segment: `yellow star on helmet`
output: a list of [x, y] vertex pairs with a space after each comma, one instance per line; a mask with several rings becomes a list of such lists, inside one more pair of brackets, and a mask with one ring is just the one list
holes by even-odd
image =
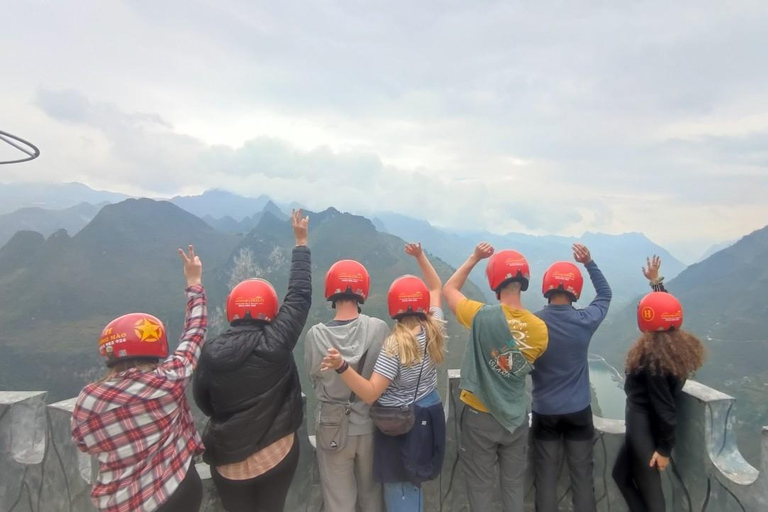
[[135, 324], [135, 332], [142, 342], [155, 342], [159, 341], [163, 333], [160, 325], [148, 319], [142, 319]]

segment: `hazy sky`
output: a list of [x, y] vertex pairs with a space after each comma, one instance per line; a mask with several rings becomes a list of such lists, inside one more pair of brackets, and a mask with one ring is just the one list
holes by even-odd
[[391, 210], [457, 228], [568, 234], [641, 231], [688, 260], [714, 242], [737, 238], [768, 223], [768, 2], [690, 2], [300, 1], [39, 1], [28, 0], [4, 4], [0, 48], [0, 128], [33, 140], [44, 154], [34, 163], [0, 168], [0, 181], [82, 181], [96, 188], [164, 196], [219, 187], [247, 195], [268, 194], [281, 201], [298, 201], [314, 209], [330, 205], [352, 211]]

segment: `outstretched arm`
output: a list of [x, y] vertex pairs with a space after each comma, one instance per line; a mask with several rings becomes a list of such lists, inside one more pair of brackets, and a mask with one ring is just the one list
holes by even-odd
[[369, 405], [374, 403], [384, 392], [391, 383], [389, 379], [374, 371], [370, 380], [364, 378], [345, 362], [336, 348], [331, 348], [321, 363], [321, 371], [335, 370], [340, 373], [342, 379], [349, 388], [360, 398]]
[[483, 259], [490, 257], [493, 253], [494, 249], [490, 244], [483, 242], [478, 245], [471, 256], [466, 260], [446, 283], [443, 289], [443, 293], [450, 309], [455, 315], [459, 305], [466, 297], [461, 290], [473, 268]]
[[430, 296], [430, 307], [434, 307], [441, 308], [442, 300], [441, 294], [442, 286], [441, 280], [431, 263], [422, 249], [421, 243], [410, 243], [405, 246], [405, 253], [412, 256], [417, 260], [426, 284], [429, 290]]
[[589, 249], [585, 246], [581, 244], [573, 244], [573, 256], [576, 261], [583, 264], [585, 268], [588, 272], [592, 283], [596, 291], [596, 298], [581, 312], [595, 328], [600, 324], [607, 314], [612, 297], [612, 291], [606, 279], [592, 258]]
[[267, 343], [272, 344], [275, 351], [286, 353], [293, 350], [304, 327], [311, 305], [311, 253], [307, 246], [309, 218], [301, 215], [301, 210], [292, 212], [292, 224], [295, 236], [296, 245], [293, 249], [288, 291], [282, 304], [274, 320], [269, 326], [270, 335], [267, 336]]
[[202, 264], [191, 244], [187, 255], [182, 249], [178, 249], [184, 265], [184, 272], [187, 283], [187, 304], [185, 326], [179, 345], [176, 351], [158, 367], [158, 371], [170, 379], [179, 379], [187, 381], [191, 376], [197, 364], [207, 328], [207, 317], [206, 294], [201, 282], [202, 276]]

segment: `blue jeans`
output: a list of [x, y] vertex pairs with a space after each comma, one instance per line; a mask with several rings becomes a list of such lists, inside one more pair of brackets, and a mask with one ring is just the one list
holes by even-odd
[[[384, 483], [383, 486], [386, 512], [422, 512], [424, 507], [422, 489], [408, 482], [399, 482], [395, 483]], [[417, 402], [416, 404], [423, 407], [427, 407], [440, 403], [440, 397], [436, 389]]]
[[423, 500], [422, 489], [408, 482], [400, 482], [398, 483], [383, 483], [384, 497], [386, 508], [386, 512], [423, 512]]

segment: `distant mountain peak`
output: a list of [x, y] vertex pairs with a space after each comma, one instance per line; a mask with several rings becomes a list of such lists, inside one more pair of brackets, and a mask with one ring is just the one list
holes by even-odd
[[42, 234], [32, 231], [18, 231], [0, 250], [0, 274], [6, 274], [26, 265], [45, 244], [45, 239]]
[[263, 211], [266, 205], [271, 201], [269, 197], [263, 194], [255, 198], [242, 196], [235, 193], [220, 189], [210, 189], [199, 195], [189, 196], [177, 196], [171, 199], [170, 202], [199, 217], [209, 216], [216, 219], [228, 216], [240, 221]]
[[142, 232], [151, 226], [154, 233], [164, 233], [169, 236], [174, 233], [211, 232], [215, 231], [205, 221], [194, 215], [167, 201], [160, 201], [144, 198], [139, 199], [131, 199], [103, 207], [89, 224], [78, 233], [75, 238], [85, 241], [102, 244], [111, 239], [126, 239], [139, 240]]
[[67, 240], [71, 239], [71, 237], [66, 229], [59, 229], [49, 236], [47, 240], [49, 242], [56, 242], [62, 240]]
[[286, 215], [281, 208], [270, 199], [267, 202], [262, 211], [262, 213], [269, 213], [279, 218], [285, 218]]

